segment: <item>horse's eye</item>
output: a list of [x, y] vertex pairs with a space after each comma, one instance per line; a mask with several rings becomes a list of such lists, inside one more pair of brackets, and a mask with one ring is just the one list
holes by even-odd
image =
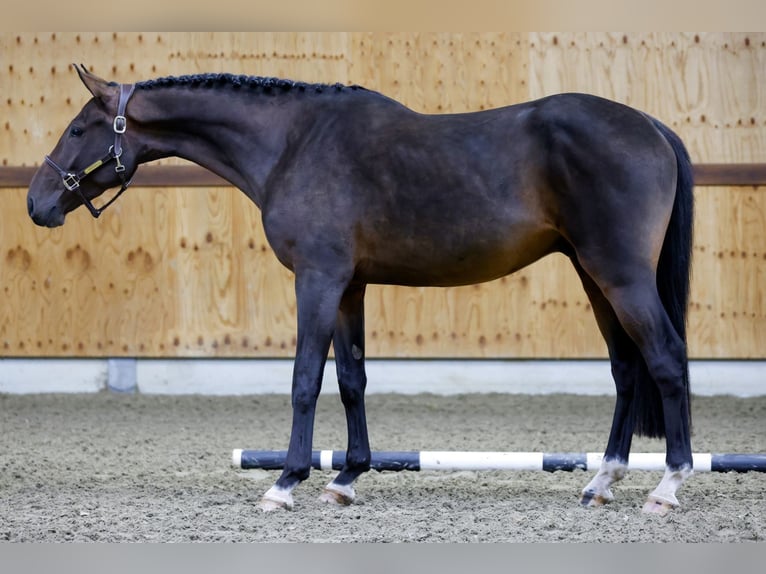
[[70, 136], [74, 137], [78, 137], [82, 136], [83, 132], [82, 128], [76, 127], [72, 127], [70, 130]]

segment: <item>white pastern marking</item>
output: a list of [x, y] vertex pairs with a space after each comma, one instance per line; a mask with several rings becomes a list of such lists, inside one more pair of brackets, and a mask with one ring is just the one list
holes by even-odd
[[689, 466], [685, 466], [677, 470], [673, 470], [666, 468], [665, 473], [661, 481], [657, 487], [649, 496], [651, 498], [663, 501], [673, 506], [680, 506], [675, 494], [685, 480], [693, 474], [693, 470]]
[[587, 486], [582, 491], [583, 495], [589, 494], [603, 498], [606, 501], [612, 501], [614, 497], [611, 491], [611, 485], [624, 478], [628, 467], [627, 463], [618, 459], [602, 459], [600, 469]]
[[355, 492], [352, 485], [342, 485], [336, 484], [333, 480], [326, 486], [326, 490], [332, 491], [337, 493], [349, 500], [353, 501], [355, 497]]
[[277, 503], [278, 505], [290, 510], [293, 508], [294, 504], [293, 498], [291, 494], [292, 488], [283, 488], [273, 485], [262, 497], [264, 501], [269, 501]]

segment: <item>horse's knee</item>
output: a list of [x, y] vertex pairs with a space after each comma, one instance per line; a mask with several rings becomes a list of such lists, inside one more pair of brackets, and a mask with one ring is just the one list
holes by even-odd
[[363, 403], [366, 386], [366, 377], [364, 373], [354, 376], [343, 376], [339, 377], [339, 389], [341, 400], [344, 406], [349, 407], [354, 407]]
[[313, 411], [316, 405], [320, 391], [319, 384], [315, 388], [311, 388], [304, 386], [296, 386], [292, 392], [292, 406], [294, 410], [303, 413]]

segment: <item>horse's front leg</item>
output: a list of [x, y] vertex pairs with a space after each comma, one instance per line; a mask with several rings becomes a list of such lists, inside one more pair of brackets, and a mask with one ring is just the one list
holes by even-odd
[[320, 392], [323, 372], [334, 330], [338, 306], [347, 281], [330, 274], [312, 269], [296, 273], [296, 296], [298, 316], [297, 345], [292, 384], [292, 401], [293, 417], [291, 434], [284, 469], [277, 481], [263, 496], [260, 506], [264, 512], [280, 508], [293, 509], [292, 491], [300, 482], [308, 477], [310, 472], [314, 421], [317, 398]]
[[364, 362], [364, 302], [365, 284], [354, 284], [348, 288], [341, 299], [333, 342], [340, 395], [346, 413], [348, 440], [345, 465], [338, 475], [328, 484], [320, 500], [333, 504], [348, 505], [353, 501], [355, 494], [352, 484], [361, 473], [369, 470], [371, 457], [367, 429], [364, 399], [366, 384], [366, 376]]

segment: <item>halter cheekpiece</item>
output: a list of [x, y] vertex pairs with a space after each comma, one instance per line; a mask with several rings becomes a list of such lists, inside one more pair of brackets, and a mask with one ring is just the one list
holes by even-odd
[[[112, 126], [115, 135], [114, 144], [110, 146], [106, 154], [79, 172], [68, 171], [59, 166], [50, 156], [45, 156], [46, 163], [54, 169], [61, 177], [62, 183], [67, 190], [76, 192], [93, 217], [98, 218], [103, 211], [108, 207], [127, 189], [131, 182], [125, 178], [125, 166], [121, 163], [120, 158], [123, 152], [122, 145], [122, 135], [126, 132], [127, 122], [125, 115], [125, 111], [128, 101], [132, 95], [135, 87], [133, 84], [121, 84], [117, 114], [114, 118]], [[121, 187], [118, 193], [101, 208], [96, 208], [89, 199], [85, 196], [80, 188], [80, 183], [84, 178], [112, 160], [116, 161], [115, 170], [121, 181]]]

